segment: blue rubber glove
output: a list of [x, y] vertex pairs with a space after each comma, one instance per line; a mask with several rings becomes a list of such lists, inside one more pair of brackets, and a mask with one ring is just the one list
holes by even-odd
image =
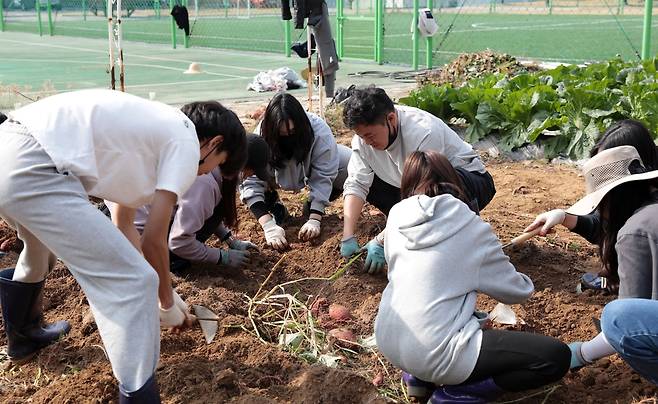
[[583, 342], [575, 342], [568, 344], [571, 354], [570, 370], [577, 370], [592, 363], [586, 361], [582, 356], [581, 349]]
[[364, 266], [368, 273], [373, 274], [383, 269], [386, 263], [384, 253], [384, 246], [377, 241], [376, 239], [372, 239], [365, 245], [360, 250], [367, 250], [367, 254]]
[[340, 252], [342, 257], [347, 258], [351, 257], [358, 252], [360, 248], [356, 239], [354, 236], [349, 238], [341, 241], [341, 245]]

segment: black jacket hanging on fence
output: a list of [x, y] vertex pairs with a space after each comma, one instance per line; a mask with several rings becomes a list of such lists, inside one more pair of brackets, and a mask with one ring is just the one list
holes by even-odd
[[[295, 0], [294, 7], [296, 12], [295, 17], [295, 29], [304, 29], [304, 19], [308, 17], [308, 25], [314, 26], [316, 24], [320, 21], [322, 14], [322, 6], [325, 0]], [[292, 15], [290, 9], [290, 0], [282, 0], [281, 6], [282, 8], [282, 20], [292, 20]]]
[[171, 14], [176, 22], [177, 26], [185, 31], [185, 36], [189, 36], [190, 32], [189, 17], [188, 11], [186, 7], [176, 4], [172, 9]]

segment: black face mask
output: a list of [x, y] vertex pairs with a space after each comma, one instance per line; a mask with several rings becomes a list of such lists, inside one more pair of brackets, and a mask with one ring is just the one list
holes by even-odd
[[[219, 144], [217, 145], [207, 153], [204, 157], [199, 160], [199, 166], [200, 166], [204, 163], [206, 158], [212, 153], [216, 150], [219, 145]], [[204, 145], [201, 146], [204, 147], [211, 141], [207, 141]]]
[[288, 135], [290, 136], [279, 136], [279, 148], [281, 152], [282, 156], [285, 160], [289, 160], [293, 157], [297, 143], [295, 137]]
[[388, 143], [386, 147], [386, 148], [390, 147], [397, 137], [397, 129], [393, 132], [389, 123], [389, 121], [390, 120], [386, 119], [386, 123], [388, 131]]

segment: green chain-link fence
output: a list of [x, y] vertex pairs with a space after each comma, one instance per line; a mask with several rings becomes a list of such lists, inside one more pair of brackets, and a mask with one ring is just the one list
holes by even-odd
[[[434, 65], [439, 65], [453, 59], [461, 53], [479, 51], [487, 49], [508, 53], [521, 58], [548, 61], [582, 62], [607, 59], [619, 54], [625, 59], [637, 58], [641, 53], [643, 25], [644, 2], [639, 0], [548, 0], [531, 1], [501, 0], [416, 0], [418, 8], [430, 7], [439, 25], [439, 32], [430, 40], [421, 37], [415, 42], [410, 28], [414, 13], [414, 0], [384, 0], [383, 18], [383, 62], [397, 62], [421, 66], [430, 62]], [[650, 55], [656, 54], [657, 42], [653, 41]], [[414, 46], [420, 49], [414, 58]], [[431, 49], [431, 57], [428, 61], [427, 49]]]
[[[443, 64], [461, 53], [491, 49], [523, 58], [550, 61], [580, 62], [606, 59], [619, 54], [626, 59], [632, 59], [641, 53], [644, 9], [646, 3], [642, 0], [327, 0], [337, 43], [339, 56], [405, 64], [417, 67]], [[157, 43], [170, 43], [174, 46], [193, 46], [283, 53], [290, 54], [289, 44], [299, 38], [305, 40], [305, 31], [292, 29], [293, 22], [281, 20], [280, 0], [126, 0], [122, 6], [123, 39]], [[107, 0], [1, 0], [3, 5], [3, 29], [54, 35], [107, 38]], [[426, 7], [432, 9], [440, 29], [433, 38], [424, 38], [411, 28], [418, 10]], [[187, 37], [175, 25], [169, 13], [176, 3], [187, 6], [189, 12], [191, 36]], [[649, 54], [656, 54], [658, 41], [653, 41]]]

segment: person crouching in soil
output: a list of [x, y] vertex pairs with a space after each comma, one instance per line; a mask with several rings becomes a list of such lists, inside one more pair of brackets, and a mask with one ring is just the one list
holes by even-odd
[[319, 116], [305, 111], [297, 99], [288, 93], [279, 93], [272, 98], [265, 111], [263, 120], [257, 130], [267, 143], [270, 151], [270, 160], [261, 162], [269, 165], [273, 181], [265, 181], [255, 176], [247, 177], [240, 186], [241, 200], [247, 205], [262, 227], [267, 244], [276, 250], [284, 250], [289, 246], [283, 226], [288, 216], [287, 209], [280, 200], [276, 188], [279, 187], [285, 190], [299, 191], [308, 185], [310, 192], [304, 206], [304, 216], [309, 218], [299, 231], [298, 237], [302, 240], [307, 241], [320, 236], [322, 218], [328, 203], [341, 195], [351, 151], [343, 145], [337, 145], [331, 129]]
[[[587, 273], [583, 275], [580, 281], [582, 288], [617, 293], [619, 289], [619, 273], [618, 269], [620, 265], [630, 268], [644, 265], [641, 256], [639, 266], [634, 262], [628, 262], [624, 259], [620, 262], [609, 254], [615, 254], [615, 248], [608, 248], [614, 245], [621, 247], [624, 253], [622, 257], [632, 259], [636, 255], [627, 253], [635, 249], [627, 246], [633, 242], [633, 238], [624, 238], [617, 241], [615, 228], [610, 228], [610, 223], [602, 224], [600, 211], [602, 204], [597, 209], [586, 215], [573, 215], [562, 209], [555, 209], [538, 215], [531, 225], [526, 228], [526, 232], [541, 228], [539, 235], [543, 236], [553, 231], [554, 227], [559, 224], [580, 235], [590, 242], [599, 246], [600, 257], [609, 257], [602, 260], [602, 270], [598, 273]], [[610, 126], [601, 137], [591, 151], [591, 157], [604, 150], [620, 146], [633, 146], [637, 151], [645, 170], [649, 171], [658, 169], [658, 149], [649, 131], [641, 122], [632, 120], [622, 120]], [[613, 225], [618, 228], [623, 222]], [[630, 205], [637, 206], [637, 200]]]
[[658, 327], [655, 320], [658, 315], [658, 234], [658, 170], [647, 170], [637, 150], [631, 146], [619, 146], [603, 150], [596, 150], [595, 154], [583, 167], [583, 173], [586, 183], [587, 195], [567, 210], [567, 214], [581, 217], [598, 209], [601, 219], [601, 257], [604, 268], [619, 279], [619, 299], [608, 304], [604, 309], [601, 321], [602, 332], [590, 341], [571, 343], [572, 356], [571, 367], [575, 369], [590, 364], [596, 360], [616, 352], [636, 370], [654, 384], [658, 384]]
[[[23, 362], [70, 330], [67, 322], [44, 324], [40, 303], [45, 279], [59, 257], [79, 283], [89, 303], [114, 374], [119, 382], [119, 403], [160, 403], [160, 398], [155, 373], [160, 347], [160, 327], [181, 328], [191, 325], [194, 319], [185, 303], [172, 288], [167, 247], [167, 232], [173, 208], [198, 175], [204, 174], [231, 160], [225, 149], [224, 137], [217, 123], [222, 112], [215, 102], [194, 103], [183, 112], [167, 105], [112, 90], [83, 90], [54, 95], [9, 113], [9, 119], [0, 126], [0, 216], [15, 229], [24, 246], [15, 268], [0, 271], [0, 295], [9, 356], [14, 362]], [[116, 227], [89, 201], [89, 195], [118, 203], [114, 220]], [[133, 224], [136, 209], [149, 202], [152, 207], [141, 238]], [[245, 144], [244, 138], [235, 141]]]
[[[247, 264], [250, 258], [250, 250], [258, 249], [253, 243], [234, 238], [228, 228], [234, 228], [237, 223], [236, 197], [238, 177], [247, 159], [247, 147], [245, 147], [245, 130], [237, 115], [217, 102], [217, 121], [212, 123], [224, 137], [224, 149], [230, 157], [224, 164], [213, 169], [210, 173], [199, 176], [180, 200], [171, 221], [168, 239], [168, 245], [170, 253], [170, 268], [173, 273], [180, 275], [194, 263], [199, 264], [215, 265], [219, 268], [238, 268]], [[145, 205], [137, 210], [134, 223], [139, 232], [142, 232], [150, 214], [151, 206]], [[214, 233], [220, 241], [227, 243], [228, 249], [216, 248], [204, 244]], [[182, 111], [192, 110], [196, 104], [188, 104]], [[107, 200], [106, 204], [111, 211], [115, 205]]]
[[401, 369], [410, 395], [417, 399], [430, 399], [430, 403], [483, 403], [493, 400], [505, 391], [519, 391], [536, 388], [560, 380], [569, 369], [570, 353], [568, 346], [551, 337], [524, 332], [484, 329], [475, 313], [478, 291], [506, 304], [522, 303], [533, 293], [533, 282], [525, 275], [517, 272], [503, 251], [500, 243], [490, 227], [470, 208], [462, 181], [446, 157], [434, 151], [416, 151], [406, 160], [401, 181], [401, 201], [391, 209], [386, 226], [385, 253], [388, 264], [388, 284], [383, 293], [375, 323], [375, 334], [379, 350], [393, 364]]
[[370, 273], [375, 273], [384, 268], [385, 262], [382, 240], [385, 236], [381, 233], [361, 248], [355, 236], [357, 222], [365, 202], [369, 202], [387, 216], [394, 204], [400, 201], [400, 186], [405, 160], [412, 152], [430, 150], [444, 154], [456, 171], [464, 185], [469, 204], [480, 211], [490, 202], [495, 193], [494, 181], [476, 152], [439, 118], [425, 111], [412, 107], [395, 105], [383, 89], [374, 87], [355, 89], [352, 94], [343, 104], [343, 120], [346, 126], [355, 131], [352, 141], [352, 154], [348, 167], [348, 176], [344, 185], [344, 225], [340, 251], [343, 258], [348, 258], [362, 250], [366, 250], [365, 269]]

